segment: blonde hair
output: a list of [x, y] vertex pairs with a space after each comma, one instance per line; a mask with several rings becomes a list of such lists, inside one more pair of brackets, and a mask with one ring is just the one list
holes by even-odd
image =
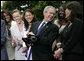
[[21, 16], [21, 12], [17, 9], [13, 10], [13, 13], [12, 14], [16, 12], [18, 12]]

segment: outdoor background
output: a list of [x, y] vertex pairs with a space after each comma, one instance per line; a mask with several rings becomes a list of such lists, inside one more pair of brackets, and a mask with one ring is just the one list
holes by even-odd
[[[54, 20], [57, 18], [57, 14], [58, 8], [61, 6], [59, 5], [66, 4], [69, 2], [72, 2], [70, 1], [1, 1], [1, 11], [6, 9], [7, 10], [11, 12], [12, 15], [12, 11], [15, 9], [18, 9], [19, 10], [23, 13], [25, 9], [29, 8], [30, 9], [35, 13], [36, 17], [37, 20], [40, 21], [43, 19], [43, 8], [44, 10], [45, 6], [50, 5], [54, 6], [56, 9], [56, 16]], [[80, 2], [82, 11], [83, 13], [83, 1], [77, 1]], [[2, 2], [3, 2], [3, 3], [2, 4]]]

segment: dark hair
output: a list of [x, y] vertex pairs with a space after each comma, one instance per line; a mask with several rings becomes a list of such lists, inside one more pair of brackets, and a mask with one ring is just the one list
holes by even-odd
[[1, 13], [1, 19], [5, 20], [5, 21], [7, 24], [4, 14], [5, 13], [10, 16], [10, 20], [14, 19], [12, 17], [12, 16], [8, 10], [3, 10]]
[[26, 19], [25, 18], [25, 13], [28, 12], [29, 12], [33, 15], [34, 15], [34, 17], [32, 21], [32, 23], [36, 21], [36, 17], [35, 16], [33, 12], [29, 9], [26, 9], [23, 14], [24, 25], [25, 25], [26, 30], [27, 30], [29, 25]]
[[77, 18], [83, 20], [81, 8], [80, 3], [76, 1], [73, 1], [69, 3], [68, 2], [67, 7], [70, 11], [71, 10], [70, 20], [72, 23], [74, 19]]
[[63, 7], [64, 10], [66, 10], [66, 5], [64, 4], [59, 7]]
[[10, 26], [12, 25], [7, 23], [9, 22], [7, 22], [5, 17], [4, 14], [5, 12], [9, 17], [10, 15], [10, 22], [11, 22], [13, 18], [12, 17], [12, 16], [8, 10], [3, 10], [1, 13], [1, 19], [5, 20], [6, 25], [7, 27], [9, 37], [11, 34], [9, 29], [8, 28], [12, 27]]
[[[58, 10], [58, 16], [59, 21], [65, 20], [65, 18], [66, 14], [65, 16], [66, 5], [64, 5], [64, 4], [60, 6]], [[60, 7], [62, 7], [64, 11], [64, 12], [63, 16], [60, 16], [60, 12], [59, 11], [60, 11]]]

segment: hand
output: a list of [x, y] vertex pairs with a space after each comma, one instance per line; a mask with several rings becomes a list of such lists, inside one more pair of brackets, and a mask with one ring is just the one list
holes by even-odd
[[25, 51], [26, 53], [27, 48], [28, 47], [24, 47], [22, 48], [24, 53]]
[[20, 45], [23, 45], [23, 42], [19, 42]]
[[15, 47], [17, 45], [14, 39], [12, 42], [12, 46]]
[[32, 32], [30, 32], [26, 35], [30, 35], [34, 36], [35, 34]]
[[29, 47], [34, 45], [31, 43], [26, 45]]
[[59, 43], [56, 43], [57, 48], [60, 48], [61, 46], [61, 42], [57, 42]]
[[17, 41], [16, 39], [17, 44], [23, 45], [23, 41], [22, 43], [21, 41], [17, 39]]
[[60, 57], [62, 52], [60, 48], [54, 52], [54, 58], [56, 58], [56, 59]]

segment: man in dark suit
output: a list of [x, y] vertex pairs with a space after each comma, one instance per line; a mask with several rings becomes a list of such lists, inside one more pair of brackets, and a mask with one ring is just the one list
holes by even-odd
[[[44, 18], [42, 22], [37, 22], [33, 23], [30, 31], [32, 31], [37, 37], [37, 42], [33, 45], [31, 49], [32, 49], [32, 60], [51, 60], [53, 57], [52, 48], [52, 44], [54, 40], [58, 37], [58, 32], [59, 30], [57, 26], [51, 23], [55, 16], [55, 8], [52, 6], [46, 6], [43, 13], [44, 14]], [[45, 23], [42, 28], [42, 25], [45, 21]], [[40, 32], [39, 30], [40, 28]]]
[[6, 44], [5, 45], [6, 39], [6, 30], [5, 21], [1, 19], [1, 60], [8, 60], [8, 58], [7, 51], [5, 46]]

